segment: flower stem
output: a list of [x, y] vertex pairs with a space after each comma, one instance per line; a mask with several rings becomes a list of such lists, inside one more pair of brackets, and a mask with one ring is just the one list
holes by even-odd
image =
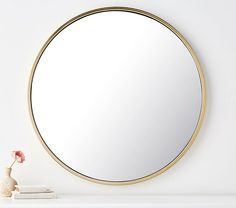
[[10, 166], [11, 169], [12, 167], [16, 161], [16, 158]]

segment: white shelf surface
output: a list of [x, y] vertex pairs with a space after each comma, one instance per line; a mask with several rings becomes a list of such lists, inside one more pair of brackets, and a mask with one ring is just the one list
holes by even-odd
[[13, 208], [17, 207], [22, 208], [41, 208], [45, 207], [49, 208], [78, 208], [89, 208], [87, 207], [96, 208], [120, 208], [118, 207], [127, 208], [152, 208], [156, 207], [161, 208], [181, 208], [185, 207], [192, 208], [236, 208], [236, 195], [230, 195], [157, 195], [123, 196], [114, 196], [106, 195], [108, 196], [88, 195], [58, 195], [58, 199], [27, 199], [13, 200], [10, 198], [0, 198], [0, 208]]

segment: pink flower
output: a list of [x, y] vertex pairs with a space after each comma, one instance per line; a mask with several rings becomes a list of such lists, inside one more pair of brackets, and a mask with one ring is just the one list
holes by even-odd
[[25, 161], [25, 157], [23, 152], [21, 151], [12, 151], [12, 156], [16, 162], [17, 161], [19, 163], [23, 163]]

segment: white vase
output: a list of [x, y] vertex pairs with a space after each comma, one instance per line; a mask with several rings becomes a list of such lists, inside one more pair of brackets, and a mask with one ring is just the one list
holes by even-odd
[[5, 168], [4, 176], [0, 181], [0, 195], [5, 197], [9, 197], [13, 194], [11, 192], [15, 190], [15, 187], [17, 184], [16, 180], [11, 177], [11, 173], [12, 169], [10, 168]]

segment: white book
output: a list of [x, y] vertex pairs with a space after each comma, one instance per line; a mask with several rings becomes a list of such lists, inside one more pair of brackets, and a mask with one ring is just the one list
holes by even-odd
[[53, 191], [49, 188], [51, 187], [41, 185], [27, 186], [26, 185], [24, 186], [16, 185], [15, 188], [16, 186], [16, 191], [20, 192], [21, 193], [43, 193], [51, 192]]
[[55, 192], [41, 193], [20, 193], [16, 191], [13, 191], [12, 194], [12, 199], [54, 199], [56, 198], [56, 194]]

